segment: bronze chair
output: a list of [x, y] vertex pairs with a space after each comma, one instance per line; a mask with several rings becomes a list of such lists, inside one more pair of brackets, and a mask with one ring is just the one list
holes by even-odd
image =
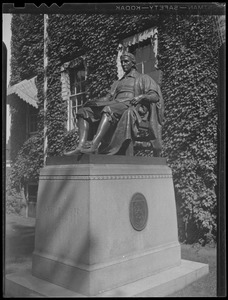
[[[141, 123], [138, 126], [138, 133], [132, 136], [132, 141], [125, 145], [120, 154], [123, 154], [133, 156], [137, 152], [141, 150], [153, 150], [153, 156], [157, 157], [160, 156], [161, 151], [162, 147], [162, 126], [164, 110], [164, 102], [161, 94], [160, 97], [160, 107], [158, 108], [155, 103], [151, 104], [151, 108], [152, 114], [149, 112], [149, 108], [146, 112], [144, 110]], [[156, 70], [148, 74], [158, 84], [160, 89], [162, 81], [162, 70]], [[151, 118], [153, 118], [152, 122], [154, 126], [153, 130], [150, 129], [151, 123]], [[140, 114], [141, 107], [138, 105], [138, 110]]]

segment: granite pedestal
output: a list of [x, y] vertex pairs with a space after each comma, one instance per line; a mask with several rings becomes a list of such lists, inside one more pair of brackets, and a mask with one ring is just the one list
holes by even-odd
[[[153, 158], [95, 155], [79, 155], [74, 157], [61, 157], [49, 158], [45, 167], [41, 170], [39, 184], [37, 213], [35, 237], [35, 247], [32, 264], [32, 276], [81, 295], [88, 296], [98, 296], [103, 294], [153, 276], [164, 274], [182, 266], [177, 230], [177, 221], [174, 190], [171, 170], [166, 164], [166, 158]], [[206, 274], [209, 269], [205, 268], [202, 274]], [[202, 271], [202, 263], [200, 267]]]

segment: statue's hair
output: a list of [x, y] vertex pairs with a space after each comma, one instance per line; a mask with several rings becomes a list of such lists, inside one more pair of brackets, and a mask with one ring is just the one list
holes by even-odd
[[129, 57], [134, 64], [135, 65], [136, 64], [136, 60], [134, 55], [133, 54], [128, 52], [124, 52], [120, 57], [120, 59], [121, 59], [125, 56]]

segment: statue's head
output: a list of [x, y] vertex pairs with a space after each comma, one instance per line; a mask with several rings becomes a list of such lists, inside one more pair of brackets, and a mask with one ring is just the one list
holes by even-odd
[[128, 52], [124, 52], [120, 57], [122, 67], [125, 73], [128, 73], [132, 68], [136, 68], [136, 60], [134, 55]]

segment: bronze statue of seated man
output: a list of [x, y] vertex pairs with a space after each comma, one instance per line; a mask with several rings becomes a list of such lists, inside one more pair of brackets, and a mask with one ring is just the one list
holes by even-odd
[[[159, 86], [151, 77], [145, 74], [140, 74], [136, 69], [136, 61], [134, 55], [130, 53], [125, 53], [121, 55], [121, 65], [125, 74], [122, 78], [114, 82], [109, 92], [106, 96], [96, 100], [88, 101], [83, 107], [78, 110], [77, 117], [79, 132], [79, 142], [77, 148], [71, 151], [65, 152], [64, 155], [69, 156], [81, 153], [98, 153], [98, 150], [103, 138], [110, 133], [110, 127], [115, 128], [119, 125], [118, 132], [120, 133], [119, 137], [114, 139], [120, 146], [124, 141], [126, 128], [124, 128], [130, 124], [127, 115], [129, 111], [134, 113], [136, 118], [140, 119], [140, 110], [135, 109], [141, 104], [145, 104], [144, 108], [148, 109], [148, 105], [152, 103], [159, 108], [159, 103], [161, 95]], [[87, 142], [88, 138], [90, 127], [98, 123], [99, 124], [96, 132], [91, 142]], [[115, 154], [115, 151], [104, 152], [101, 153]]]

